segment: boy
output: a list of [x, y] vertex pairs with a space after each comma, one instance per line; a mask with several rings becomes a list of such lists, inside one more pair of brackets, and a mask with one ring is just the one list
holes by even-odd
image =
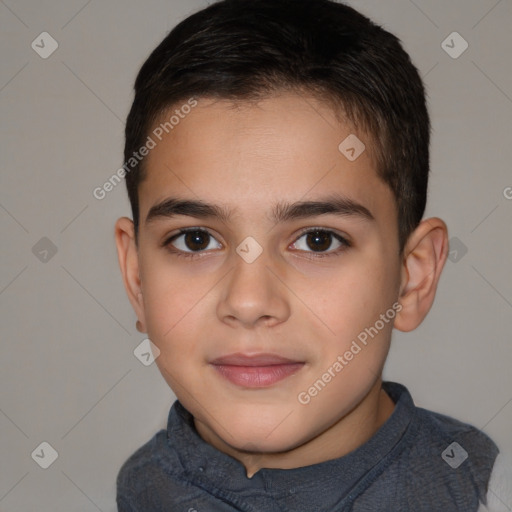
[[423, 219], [429, 168], [429, 120], [422, 81], [397, 39], [349, 7], [327, 0], [222, 0], [182, 21], [153, 52], [137, 75], [134, 101], [126, 124], [126, 180], [134, 219], [120, 218], [116, 225], [116, 241], [125, 287], [138, 318], [137, 325], [160, 351], [155, 362], [178, 399], [170, 409], [168, 425], [126, 461], [117, 479], [119, 511], [263, 511], [478, 511], [497, 502], [494, 483], [499, 449], [484, 433], [453, 419], [415, 407], [406, 387], [381, 379], [393, 327], [403, 331], [415, 330], [430, 310], [448, 249], [446, 224], [438, 218]]

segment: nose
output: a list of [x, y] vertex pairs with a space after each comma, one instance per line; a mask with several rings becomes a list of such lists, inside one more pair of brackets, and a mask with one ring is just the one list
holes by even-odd
[[280, 280], [275, 277], [279, 274], [278, 265], [272, 265], [270, 259], [266, 257], [265, 252], [250, 264], [236, 254], [234, 255], [235, 265], [233, 271], [229, 273], [224, 285], [217, 307], [217, 314], [220, 320], [234, 327], [240, 325], [251, 329], [260, 325], [271, 326], [276, 325], [287, 320], [290, 315], [290, 305], [287, 295], [287, 289]]

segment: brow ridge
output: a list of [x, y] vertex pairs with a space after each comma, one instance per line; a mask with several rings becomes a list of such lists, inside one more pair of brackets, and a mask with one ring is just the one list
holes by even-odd
[[[272, 208], [270, 217], [273, 222], [282, 223], [294, 220], [330, 214], [349, 217], [359, 217], [371, 221], [375, 219], [370, 210], [361, 204], [349, 198], [337, 194], [311, 201], [302, 201], [294, 203], [278, 202]], [[146, 218], [146, 224], [161, 218], [170, 218], [181, 215], [202, 219], [215, 218], [227, 223], [232, 216], [234, 211], [222, 206], [208, 203], [201, 200], [175, 198], [171, 197], [164, 200], [151, 207]]]

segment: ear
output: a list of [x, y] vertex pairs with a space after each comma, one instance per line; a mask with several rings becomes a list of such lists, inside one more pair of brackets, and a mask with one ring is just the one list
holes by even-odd
[[139, 261], [138, 248], [135, 241], [134, 225], [132, 220], [126, 217], [123, 217], [118, 219], [115, 225], [115, 238], [117, 249], [119, 263], [126, 291], [129, 299], [141, 325], [138, 329], [142, 332], [146, 332], [146, 327], [142, 289], [139, 270]]
[[419, 326], [429, 311], [433, 303], [439, 279], [448, 255], [448, 236], [446, 224], [440, 218], [431, 218], [422, 221], [410, 236], [404, 249], [404, 255], [402, 265], [402, 275], [399, 299], [402, 308], [395, 318], [394, 327], [402, 331], [410, 331]]

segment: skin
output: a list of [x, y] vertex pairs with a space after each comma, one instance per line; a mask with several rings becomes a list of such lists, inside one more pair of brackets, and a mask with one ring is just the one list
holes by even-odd
[[[261, 468], [296, 468], [343, 456], [365, 443], [392, 414], [394, 404], [381, 387], [381, 373], [389, 348], [393, 326], [405, 332], [417, 328], [430, 309], [447, 254], [448, 242], [446, 224], [437, 217], [423, 220], [409, 238], [403, 254], [399, 253], [395, 197], [387, 185], [378, 178], [371, 155], [371, 140], [346, 123], [339, 122], [330, 107], [313, 98], [286, 92], [255, 103], [203, 99], [147, 156], [147, 177], [139, 187], [140, 215], [139, 241], [136, 245], [132, 221], [124, 216], [117, 221], [115, 231], [119, 261], [127, 293], [142, 328], [161, 352], [156, 364], [181, 403], [194, 415], [197, 432], [207, 442], [244, 464], [248, 478]], [[250, 389], [230, 383], [210, 363], [214, 358], [238, 352], [249, 354], [273, 353], [306, 363], [298, 372], [267, 388]], [[270, 218], [275, 203], [319, 200], [335, 191], [366, 207], [374, 217], [373, 222], [360, 216], [327, 214], [277, 223]], [[348, 349], [359, 333], [371, 326], [397, 301], [402, 309], [308, 404], [299, 403], [298, 395], [311, 387]], [[203, 200], [233, 211], [229, 219], [177, 216], [144, 222], [151, 207], [170, 196], [182, 199]], [[206, 228], [214, 238], [206, 238], [207, 248], [191, 258], [178, 257], [170, 248], [190, 254], [197, 246], [186, 246], [184, 235], [163, 248], [162, 243], [185, 226]], [[327, 250], [322, 252], [301, 233], [306, 228], [321, 228], [345, 236], [352, 244], [348, 248], [327, 235]], [[352, 163], [338, 149], [339, 143], [354, 132], [368, 148]], [[249, 236], [255, 239], [264, 251], [253, 263], [247, 263], [235, 250]]]

